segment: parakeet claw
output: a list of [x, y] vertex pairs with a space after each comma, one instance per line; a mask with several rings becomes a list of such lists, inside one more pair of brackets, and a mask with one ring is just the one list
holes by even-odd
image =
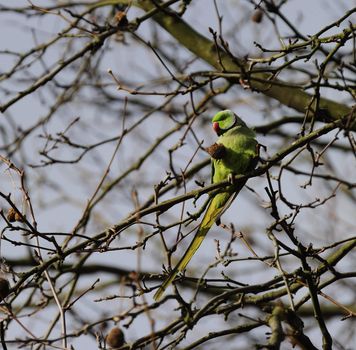
[[231, 184], [232, 185], [236, 184], [235, 183], [235, 180], [234, 175], [230, 173], [228, 176], [228, 180]]
[[267, 150], [267, 146], [264, 145], [260, 143], [258, 143], [256, 147], [257, 147], [257, 152], [258, 156], [260, 154], [260, 150], [261, 148], [266, 152]]
[[265, 145], [258, 143], [256, 146], [256, 152], [257, 156], [256, 154], [257, 163], [259, 161], [263, 164], [267, 162], [262, 158], [260, 154], [261, 154], [260, 149], [261, 151], [261, 147], [265, 152], [267, 151], [267, 147]]

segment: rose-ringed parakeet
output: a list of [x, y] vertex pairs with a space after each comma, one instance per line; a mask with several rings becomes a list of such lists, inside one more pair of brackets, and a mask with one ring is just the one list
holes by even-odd
[[[258, 160], [258, 143], [255, 137], [254, 131], [247, 126], [236, 114], [229, 110], [224, 110], [219, 112], [213, 117], [212, 122], [213, 129], [219, 137], [216, 143], [206, 149], [212, 158], [212, 182], [217, 183], [233, 178], [234, 175], [243, 175], [253, 170], [257, 164]], [[220, 217], [228, 207], [241, 189], [245, 183], [234, 184], [232, 179], [232, 185], [212, 197], [198, 230], [187, 250], [167, 278], [154, 295], [154, 300], [159, 300], [168, 286], [172, 283], [178, 273], [183, 271], [201, 244], [209, 230], [215, 222], [220, 222]]]

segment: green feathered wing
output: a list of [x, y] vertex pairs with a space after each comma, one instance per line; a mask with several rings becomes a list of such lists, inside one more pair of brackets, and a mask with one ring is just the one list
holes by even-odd
[[[213, 159], [213, 171], [212, 182], [217, 183], [228, 179], [230, 175], [242, 175], [254, 169], [257, 163], [258, 157], [258, 144], [255, 138], [255, 133], [244, 124], [240, 119], [241, 123], [221, 135], [217, 142], [225, 147], [225, 153], [222, 159]], [[168, 286], [173, 282], [178, 273], [183, 271], [201, 244], [211, 227], [226, 209], [231, 202], [244, 185], [239, 183], [231, 186], [223, 192], [216, 194], [211, 200], [196, 234], [184, 255], [182, 257], [166, 279], [154, 295], [154, 300], [159, 300]]]

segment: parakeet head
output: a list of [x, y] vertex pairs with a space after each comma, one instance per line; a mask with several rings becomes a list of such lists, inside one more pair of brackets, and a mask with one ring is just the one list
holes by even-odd
[[214, 131], [219, 135], [221, 135], [232, 128], [239, 125], [242, 126], [246, 126], [246, 125], [243, 120], [230, 110], [224, 110], [219, 112], [214, 116], [212, 120], [213, 126]]

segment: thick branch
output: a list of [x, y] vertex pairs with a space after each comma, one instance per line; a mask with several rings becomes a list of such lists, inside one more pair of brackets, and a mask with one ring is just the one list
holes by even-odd
[[[196, 31], [180, 17], [172, 11], [166, 10], [155, 15], [153, 19], [175, 38], [178, 42], [200, 58], [219, 70], [239, 73], [243, 75], [245, 69], [247, 70], [246, 64], [237, 58], [232, 58], [223, 50], [218, 50], [214, 42], [205, 37]], [[271, 75], [267, 73], [253, 73], [252, 78], [257, 78], [258, 80], [251, 79], [249, 82], [251, 88], [277, 100], [284, 105], [292, 108], [302, 113], [306, 112], [308, 108], [311, 108], [310, 112], [316, 116], [318, 120], [333, 119], [337, 119], [349, 113], [350, 107], [325, 98], [320, 98], [319, 105], [319, 110], [315, 112], [316, 102], [309, 106], [313, 97], [298, 87], [292, 87], [286, 82], [273, 78], [273, 82], [278, 82], [278, 84], [270, 84], [265, 80], [272, 79]], [[147, 11], [151, 11], [155, 6], [152, 1], [142, 0], [137, 2], [140, 7]]]

